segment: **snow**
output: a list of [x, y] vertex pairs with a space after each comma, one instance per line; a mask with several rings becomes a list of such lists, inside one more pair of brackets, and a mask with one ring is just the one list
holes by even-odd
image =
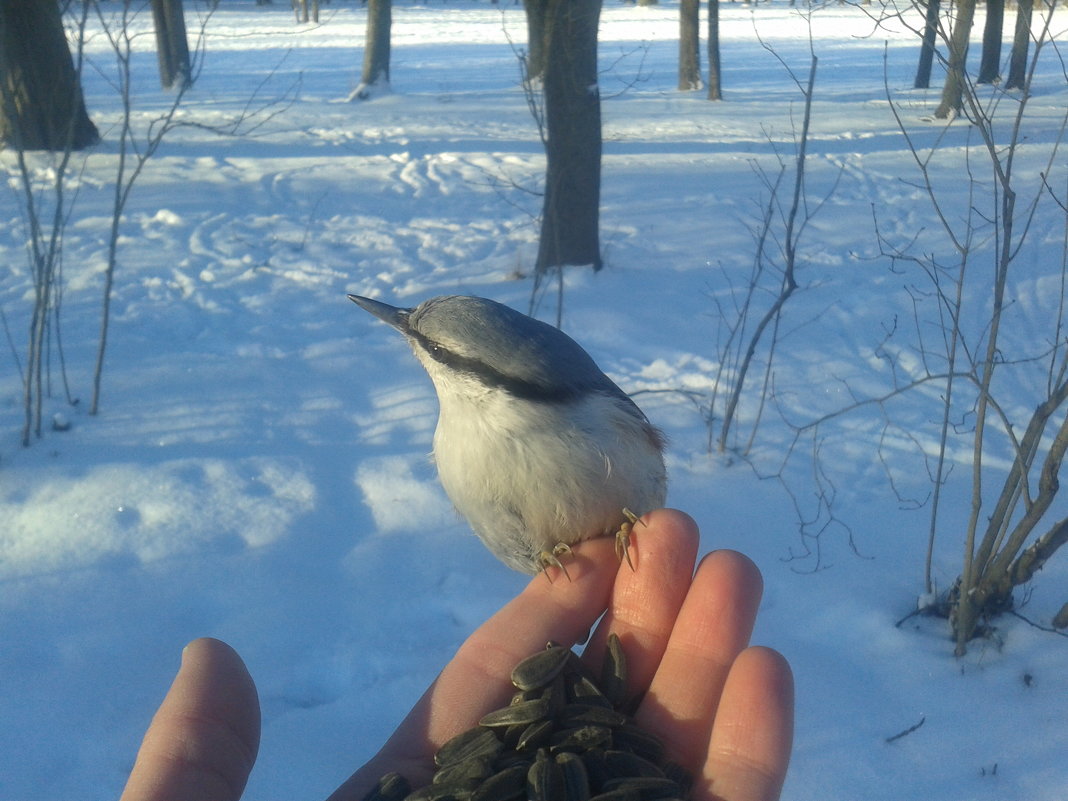
[[[173, 130], [138, 180], [123, 219], [101, 414], [87, 416], [121, 110], [109, 86], [106, 41], [90, 38], [85, 99], [104, 139], [73, 179], [79, 189], [64, 248], [63, 338], [76, 407], [54, 386], [44, 419], [60, 413], [72, 427], [20, 448], [22, 383], [9, 353], [0, 388], [0, 799], [113, 798], [120, 791], [145, 728], [191, 638], [210, 634], [230, 642], [246, 659], [264, 702], [264, 736], [248, 799], [325, 796], [381, 743], [466, 635], [526, 582], [492, 559], [451, 510], [427, 460], [437, 407], [429, 382], [396, 334], [352, 307], [346, 291], [409, 304], [439, 293], [479, 293], [527, 310], [537, 238], [542, 147], [519, 86], [515, 52], [526, 35], [519, 5], [396, 3], [390, 92], [363, 103], [342, 103], [357, 83], [365, 11], [356, 2], [325, 5], [322, 25], [294, 25], [288, 8], [225, 1], [207, 23], [205, 67], [179, 114], [183, 120], [224, 128], [251, 109], [233, 137], [190, 126]], [[956, 660], [943, 623], [917, 618], [895, 627], [921, 596], [931, 487], [925, 461], [937, 439], [938, 389], [931, 386], [835, 419], [799, 439], [785, 421], [801, 424], [892, 387], [891, 348], [899, 381], [922, 375], [938, 332], [916, 326], [909, 290], [930, 289], [918, 267], [880, 257], [875, 227], [900, 246], [911, 240], [952, 263], [884, 92], [884, 80], [918, 148], [943, 147], [930, 172], [953, 221], [964, 219], [963, 146], [978, 141], [968, 124], [931, 121], [939, 90], [911, 90], [918, 45], [906, 31], [876, 27], [862, 8], [830, 5], [805, 16], [784, 4], [722, 5], [723, 103], [675, 90], [676, 4], [651, 7], [606, 4], [601, 19], [601, 54], [605, 136], [602, 236], [606, 269], [567, 273], [563, 324], [669, 435], [670, 501], [702, 522], [704, 548], [740, 548], [763, 569], [767, 591], [754, 641], [778, 648], [792, 661], [798, 684], [797, 744], [784, 798], [1064, 799], [1068, 686], [1064, 640], [1010, 616], [997, 621], [997, 635]], [[819, 57], [807, 172], [810, 203], [827, 198], [801, 240], [800, 290], [788, 303], [775, 370], [776, 403], [764, 413], [749, 460], [710, 453], [702, 409], [714, 391], [726, 329], [754, 260], [753, 234], [781, 159], [791, 165], [811, 50]], [[1005, 343], [1028, 355], [1045, 349], [1051, 330], [1040, 321], [1059, 307], [1064, 219], [1044, 204], [1022, 256]], [[1043, 59], [1018, 168], [1026, 178], [1052, 168], [1053, 191], [1064, 189], [1064, 159], [1047, 163], [1068, 99], [1060, 63]], [[5, 192], [0, 220], [0, 307], [21, 353], [31, 291], [17, 191]], [[967, 510], [967, 439], [955, 441], [934, 572], [943, 589], [958, 575]], [[1068, 569], [1061, 554], [1019, 595], [1026, 618], [1046, 624], [1063, 602]], [[139, 39], [134, 63], [137, 124], [147, 124], [170, 100], [158, 90], [150, 36]], [[821, 535], [797, 525], [817, 508], [810, 453], [816, 445], [835, 504]], [[1034, 407], [1043, 372], [1018, 370], [1002, 398], [1012, 412]], [[743, 400], [738, 436], [744, 444], [757, 412]], [[555, 319], [552, 290], [536, 314]], [[886, 739], [924, 720], [915, 732], [888, 744]], [[881, 345], [896, 321], [902, 336]]]

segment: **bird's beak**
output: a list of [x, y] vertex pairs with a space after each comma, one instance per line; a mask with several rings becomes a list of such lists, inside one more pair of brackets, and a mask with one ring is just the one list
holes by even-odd
[[402, 333], [407, 334], [409, 330], [408, 319], [412, 309], [396, 307], [366, 297], [348, 294], [348, 298], [366, 311], [393, 327]]

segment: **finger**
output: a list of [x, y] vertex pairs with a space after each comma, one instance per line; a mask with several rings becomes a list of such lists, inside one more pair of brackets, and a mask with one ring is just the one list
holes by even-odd
[[701, 562], [676, 620], [658, 669], [636, 715], [637, 721], [663, 740], [673, 758], [691, 770], [696, 770], [704, 763], [713, 723], [725, 682], [737, 655], [748, 645], [762, 591], [762, 580], [756, 567], [747, 557], [732, 551], [718, 551], [707, 555]]
[[189, 644], [183, 652], [181, 667], [146, 733], [121, 799], [127, 801], [226, 801], [240, 799], [258, 750], [260, 723], [259, 704], [254, 684], [238, 654], [226, 644], [213, 639], [199, 639]]
[[787, 769], [792, 745], [794, 693], [792, 674], [784, 657], [770, 649], [754, 647], [742, 652], [732, 667], [725, 685], [715, 721], [708, 754], [693, 800], [728, 799], [732, 801], [774, 801], [779, 798]]
[[618, 566], [612, 541], [604, 538], [575, 545], [566, 566], [570, 580], [554, 571], [553, 581], [537, 574], [520, 594], [487, 621], [469, 637], [376, 756], [330, 796], [330, 801], [360, 800], [381, 776], [390, 771], [399, 771], [417, 787], [430, 779], [432, 754], [449, 738], [475, 725], [484, 714], [505, 704], [514, 690], [510, 682], [511, 669], [520, 661], [553, 640], [569, 647], [582, 638], [605, 609]]
[[431, 738], [437, 744], [471, 725], [486, 712], [505, 703], [515, 690], [509, 679], [511, 670], [520, 660], [541, 649], [551, 640], [569, 647], [586, 636], [591, 627], [605, 610], [618, 565], [610, 540], [602, 539], [577, 546], [566, 566], [571, 579], [557, 575], [551, 583], [542, 576], [536, 576], [519, 595], [469, 637], [435, 683], [430, 714], [430, 730], [441, 734]]
[[631, 546], [636, 567], [633, 571], [624, 564], [617, 574], [608, 610], [585, 651], [584, 659], [596, 675], [600, 668], [608, 635], [613, 632], [620, 638], [626, 658], [628, 675], [628, 695], [640, 695], [650, 684], [666, 647], [677, 616], [690, 587], [699, 541], [698, 525], [687, 515], [677, 510], [661, 509], [648, 515], [634, 527]]

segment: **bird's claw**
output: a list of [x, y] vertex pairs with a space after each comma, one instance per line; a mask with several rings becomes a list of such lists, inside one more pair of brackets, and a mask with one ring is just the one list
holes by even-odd
[[559, 542], [553, 547], [552, 551], [543, 550], [538, 555], [538, 561], [545, 576], [551, 583], [552, 579], [547, 569], [554, 566], [560, 569], [570, 582], [571, 578], [567, 570], [566, 566], [560, 558], [562, 556], [570, 557], [572, 554], [572, 549], [567, 543]]
[[[633, 572], [635, 568], [629, 552], [631, 535], [635, 524], [641, 523], [645, 525], [641, 518], [624, 506], [622, 513], [625, 518], [615, 535], [615, 550], [617, 558], [621, 564], [625, 560]], [[547, 579], [552, 583], [552, 578], [549, 572], [549, 567], [557, 567], [570, 582], [571, 578], [561, 557], [569, 558], [573, 555], [571, 547], [566, 542], [559, 542], [550, 550], [543, 550], [537, 556], [537, 561]]]
[[615, 536], [615, 548], [617, 559], [622, 563], [624, 558], [633, 572], [635, 569], [629, 553], [630, 539], [633, 528], [636, 523], [642, 522], [640, 518], [627, 508], [623, 507], [622, 512], [626, 519], [621, 525]]

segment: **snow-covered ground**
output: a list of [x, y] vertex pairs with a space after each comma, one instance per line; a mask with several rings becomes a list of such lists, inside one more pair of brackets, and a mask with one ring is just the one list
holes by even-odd
[[[143, 732], [190, 638], [212, 634], [237, 647], [259, 685], [265, 714], [261, 754], [247, 798], [322, 797], [372, 753], [466, 635], [526, 582], [492, 559], [451, 510], [426, 459], [437, 411], [431, 385], [399, 337], [345, 300], [348, 291], [411, 305], [436, 293], [479, 293], [527, 310], [536, 245], [542, 148], [519, 86], [515, 52], [526, 36], [520, 6], [467, 2], [394, 5], [393, 92], [360, 105], [342, 102], [358, 80], [364, 12], [357, 2], [326, 5], [321, 26], [294, 25], [288, 8], [225, 0], [207, 25], [205, 68], [180, 112], [186, 120], [222, 126], [248, 108], [244, 135], [224, 137], [195, 126], [172, 131], [137, 183], [123, 222], [101, 414], [87, 417], [119, 118], [104, 38], [90, 38], [85, 99], [104, 138], [80, 173], [64, 253], [63, 336], [75, 407], [56, 390], [46, 412], [63, 412], [74, 426], [20, 448], [21, 382], [10, 350], [0, 363], [0, 800], [104, 799], [118, 795]], [[1068, 791], [1068, 643], [1013, 616], [998, 621], [997, 635], [956, 660], [943, 623], [917, 619], [895, 628], [922, 591], [926, 536], [931, 484], [919, 450], [936, 442], [938, 388], [909, 393], [886, 407], [866, 406], [819, 429], [823, 487], [834, 492], [833, 516], [818, 540], [802, 538], [791, 493], [807, 516], [817, 508], [810, 438], [795, 439], [790, 427], [891, 387], [891, 370], [877, 348], [894, 326], [899, 379], [919, 374], [914, 297], [926, 322], [937, 314], [921, 269], [880, 257], [875, 231], [951, 260], [886, 97], [887, 87], [918, 147], [944, 144], [930, 171], [952, 220], [964, 219], [967, 169], [989, 181], [973, 129], [930, 120], [940, 92], [911, 90], [918, 45], [904, 30], [877, 29], [863, 10], [833, 4], [806, 16], [784, 4], [721, 7], [725, 102], [676, 91], [677, 6], [606, 5], [600, 29], [605, 135], [602, 235], [606, 269], [567, 272], [563, 324], [625, 389], [635, 397], [670, 438], [671, 501], [702, 523], [704, 548], [740, 548], [759, 563], [768, 586], [755, 640], [784, 651], [797, 672], [797, 745], [784, 797], [791, 799], [1063, 799]], [[748, 461], [709, 453], [707, 427], [694, 398], [711, 398], [726, 330], [753, 263], [753, 237], [780, 157], [792, 165], [811, 48], [819, 58], [807, 167], [811, 203], [830, 195], [801, 240], [798, 293], [786, 307], [769, 403]], [[1064, 215], [1044, 200], [1012, 286], [1005, 345], [1019, 354], [1042, 352], [1060, 299]], [[22, 353], [30, 289], [18, 193], [0, 194], [0, 307]], [[1041, 64], [1019, 168], [1033, 187], [1068, 101], [1063, 67], [1051, 51]], [[957, 442], [933, 572], [943, 588], [958, 575], [967, 496], [966, 437]], [[1020, 597], [1026, 617], [1044, 625], [1066, 599], [1068, 567], [1062, 553]], [[141, 125], [165, 108], [148, 36], [134, 59], [136, 116]], [[1010, 410], [1033, 408], [1038, 379], [1024, 377], [1000, 396]], [[757, 410], [745, 401], [737, 434], [744, 444]], [[1063, 198], [1064, 158], [1056, 159], [1050, 184]], [[923, 720], [921, 728], [889, 745], [885, 739]], [[551, 294], [537, 314], [555, 318]]]

